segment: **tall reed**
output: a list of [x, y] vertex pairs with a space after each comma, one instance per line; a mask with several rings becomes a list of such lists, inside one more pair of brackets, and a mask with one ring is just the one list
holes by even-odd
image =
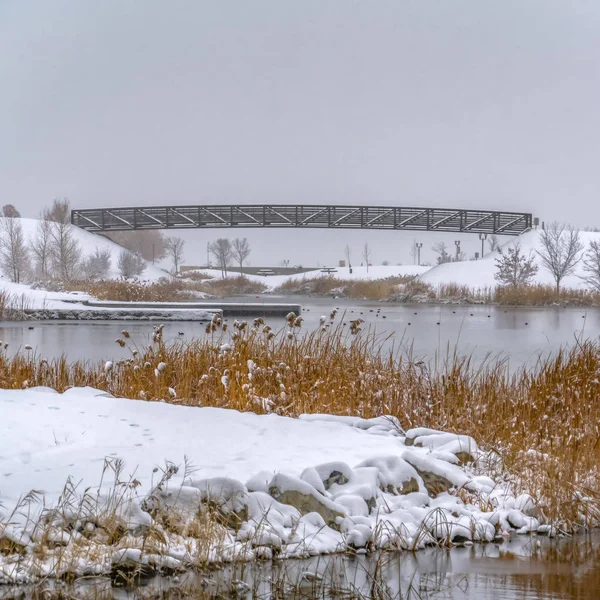
[[424, 426], [473, 436], [485, 447], [493, 451], [499, 473], [510, 474], [517, 488], [534, 494], [548, 518], [562, 518], [572, 525], [585, 516], [591, 521], [599, 516], [595, 508], [600, 497], [598, 470], [600, 454], [600, 345], [587, 341], [539, 362], [534, 369], [510, 371], [504, 362], [492, 362], [475, 369], [470, 358], [450, 355], [436, 367], [381, 348], [383, 339], [361, 329], [361, 321], [335, 325], [333, 319], [315, 331], [302, 332], [301, 319], [291, 315], [285, 328], [275, 333], [261, 318], [252, 323], [236, 322], [230, 330], [215, 317], [203, 339], [165, 344], [160, 327], [154, 329], [152, 344], [136, 346], [125, 330], [116, 343], [130, 350], [131, 356], [112, 365], [61, 359], [47, 361], [29, 350], [10, 357], [5, 350], [0, 353], [0, 388], [49, 386], [61, 392], [71, 386], [92, 386], [123, 397], [197, 406], [213, 406], [260, 413], [271, 412], [293, 417], [303, 413], [325, 413], [371, 417], [387, 414], [397, 416], [404, 428]]

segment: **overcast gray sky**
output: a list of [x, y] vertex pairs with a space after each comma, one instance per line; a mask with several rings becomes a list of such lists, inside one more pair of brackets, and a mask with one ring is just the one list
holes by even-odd
[[[68, 196], [75, 207], [170, 203], [321, 202], [476, 207], [531, 211], [545, 220], [566, 220], [581, 225], [600, 225], [600, 2], [596, 0], [437, 0], [236, 0], [0, 0], [0, 190], [2, 203], [13, 202], [25, 216], [33, 216], [55, 196]], [[285, 257], [295, 262], [313, 252], [305, 261], [342, 259], [346, 240], [359, 246], [367, 239], [375, 245], [375, 260], [409, 261], [408, 254], [395, 256], [396, 241], [403, 247], [409, 238], [362, 232], [278, 232], [248, 233], [256, 248], [255, 264], [273, 256], [273, 245], [292, 244]], [[186, 238], [205, 245], [208, 233], [187, 233]]]

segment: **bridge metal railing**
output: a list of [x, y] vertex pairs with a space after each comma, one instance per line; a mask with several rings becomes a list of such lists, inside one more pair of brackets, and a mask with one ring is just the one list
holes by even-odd
[[518, 235], [532, 227], [532, 213], [464, 209], [379, 206], [311, 205], [241, 204], [237, 205], [175, 205], [117, 208], [79, 209], [72, 210], [71, 219], [74, 225], [90, 231], [120, 231], [146, 229], [226, 228], [331, 228], [387, 230], [436, 231], [463, 233], [482, 233], [508, 235]]

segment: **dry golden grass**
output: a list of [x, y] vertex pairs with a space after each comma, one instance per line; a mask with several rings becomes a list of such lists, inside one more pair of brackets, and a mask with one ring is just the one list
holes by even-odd
[[600, 306], [600, 293], [592, 290], [582, 289], [561, 289], [558, 296], [553, 285], [506, 286], [475, 288], [451, 283], [435, 286], [412, 276], [401, 276], [375, 280], [344, 280], [326, 275], [312, 279], [298, 278], [289, 279], [276, 289], [277, 294], [324, 295], [339, 294], [348, 298], [389, 301], [406, 303], [417, 302], [434, 303], [438, 302], [473, 303], [524, 306], [548, 306], [557, 305], [580, 306]]
[[240, 294], [256, 294], [264, 292], [267, 286], [263, 283], [254, 281], [242, 275], [234, 277], [229, 277], [222, 279], [212, 279], [204, 281], [203, 285], [200, 289], [205, 292], [220, 297], [225, 297]]
[[163, 301], [167, 302], [186, 301], [198, 299], [193, 293], [200, 284], [194, 283], [187, 283], [178, 279], [164, 278], [154, 282], [135, 281], [122, 279], [113, 279], [97, 281], [79, 281], [65, 282], [61, 285], [65, 291], [83, 291], [100, 300], [131, 302], [139, 301], [146, 302], [154, 302]]
[[557, 304], [575, 306], [600, 306], [600, 293], [589, 289], [576, 289], [562, 288], [557, 296], [554, 286], [548, 285], [533, 285], [527, 286], [513, 287], [509, 286], [496, 288], [493, 300], [499, 304], [512, 305], [548, 306]]
[[260, 293], [265, 289], [264, 284], [254, 282], [245, 277], [241, 276], [222, 280], [204, 277], [199, 279], [193, 278], [164, 278], [154, 282], [131, 281], [123, 279], [95, 281], [73, 281], [60, 284], [65, 291], [83, 291], [101, 300], [128, 302], [179, 302], [194, 301], [199, 299], [199, 293], [223, 297], [237, 294]]
[[598, 519], [597, 502], [600, 498], [598, 471], [600, 455], [600, 346], [587, 342], [537, 365], [536, 370], [511, 372], [503, 362], [475, 370], [468, 359], [451, 356], [436, 369], [381, 350], [381, 340], [359, 330], [360, 322], [353, 323], [354, 335], [340, 325], [302, 334], [298, 321], [291, 318], [288, 326], [277, 334], [259, 318], [252, 324], [236, 323], [230, 332], [218, 320], [208, 326], [210, 332], [202, 339], [165, 345], [160, 327], [155, 329], [151, 346], [136, 347], [126, 331], [117, 343], [131, 350], [131, 356], [106, 370], [105, 365], [80, 362], [69, 363], [64, 359], [45, 361], [29, 352], [12, 357], [0, 352], [0, 387], [9, 388], [43, 385], [62, 391], [71, 386], [93, 386], [124, 397], [152, 400], [163, 399], [176, 404], [225, 407], [242, 411], [273, 412], [294, 417], [302, 413], [325, 413], [371, 417], [389, 413], [399, 418], [404, 427], [425, 426], [473, 436], [482, 445], [497, 452], [497, 467], [501, 473], [512, 473], [517, 489], [527, 490], [540, 501], [546, 517], [574, 523], [582, 515]]
[[0, 320], [13, 321], [26, 319], [25, 311], [29, 310], [31, 308], [31, 304], [28, 298], [25, 294], [15, 294], [8, 292], [5, 290], [0, 290]]
[[325, 275], [315, 278], [291, 278], [275, 289], [275, 293], [309, 295], [331, 295], [337, 293], [349, 298], [376, 300], [383, 300], [397, 294], [399, 284], [407, 284], [413, 280], [413, 276], [397, 276], [374, 280], [345, 280], [336, 278], [330, 275]]

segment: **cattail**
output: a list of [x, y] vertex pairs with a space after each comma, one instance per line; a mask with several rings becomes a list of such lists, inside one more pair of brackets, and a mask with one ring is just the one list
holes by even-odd
[[230, 379], [229, 376], [230, 372], [227, 368], [224, 372], [223, 376], [221, 378], [221, 382], [225, 389], [227, 391], [229, 387], [229, 383]]

